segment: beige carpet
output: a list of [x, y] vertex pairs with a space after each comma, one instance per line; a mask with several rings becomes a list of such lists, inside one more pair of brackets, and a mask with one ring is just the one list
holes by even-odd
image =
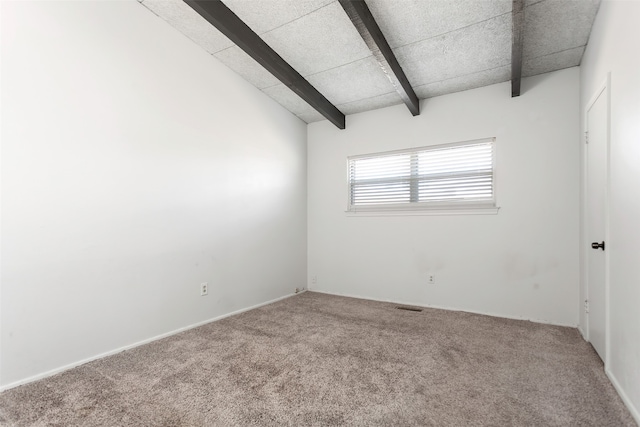
[[4, 426], [277, 426], [332, 425], [385, 426], [545, 426], [549, 425], [614, 426], [636, 426], [605, 375], [600, 360], [575, 329], [434, 309], [415, 312], [397, 310], [395, 305], [308, 292], [270, 305], [213, 323], [94, 362], [41, 381], [0, 393], [0, 424]]

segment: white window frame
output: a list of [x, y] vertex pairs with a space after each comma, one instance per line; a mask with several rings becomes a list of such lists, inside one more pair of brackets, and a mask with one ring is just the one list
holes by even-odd
[[[417, 215], [431, 215], [480, 214], [497, 214], [498, 210], [496, 194], [496, 137], [487, 138], [412, 148], [350, 156], [347, 159], [347, 214], [357, 216]], [[409, 154], [446, 148], [486, 142], [492, 142], [492, 186], [493, 198], [489, 201], [457, 201], [435, 202], [412, 202], [395, 204], [365, 205], [351, 205], [351, 178], [350, 167], [353, 160], [390, 156], [400, 154]]]

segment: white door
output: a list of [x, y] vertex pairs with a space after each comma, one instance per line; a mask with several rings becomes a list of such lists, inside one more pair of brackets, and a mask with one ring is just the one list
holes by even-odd
[[605, 236], [607, 176], [608, 99], [606, 87], [588, 107], [587, 114], [587, 216], [588, 262], [588, 303], [589, 311], [588, 320], [589, 340], [603, 361], [606, 361], [606, 265], [605, 252], [606, 248]]

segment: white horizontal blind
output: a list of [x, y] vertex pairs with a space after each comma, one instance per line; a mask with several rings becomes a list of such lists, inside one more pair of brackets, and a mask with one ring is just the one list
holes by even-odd
[[408, 203], [411, 199], [411, 154], [400, 154], [387, 156], [352, 160], [350, 165], [351, 199], [351, 205], [391, 204]]
[[349, 177], [349, 210], [354, 211], [381, 208], [439, 208], [474, 206], [495, 206], [494, 191], [494, 139], [474, 141], [363, 156], [353, 157], [348, 159]]

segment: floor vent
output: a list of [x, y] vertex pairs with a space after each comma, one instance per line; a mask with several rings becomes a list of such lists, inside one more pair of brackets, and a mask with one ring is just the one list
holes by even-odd
[[397, 306], [396, 309], [408, 311], [415, 312], [422, 312], [423, 310], [418, 308], [401, 306]]

